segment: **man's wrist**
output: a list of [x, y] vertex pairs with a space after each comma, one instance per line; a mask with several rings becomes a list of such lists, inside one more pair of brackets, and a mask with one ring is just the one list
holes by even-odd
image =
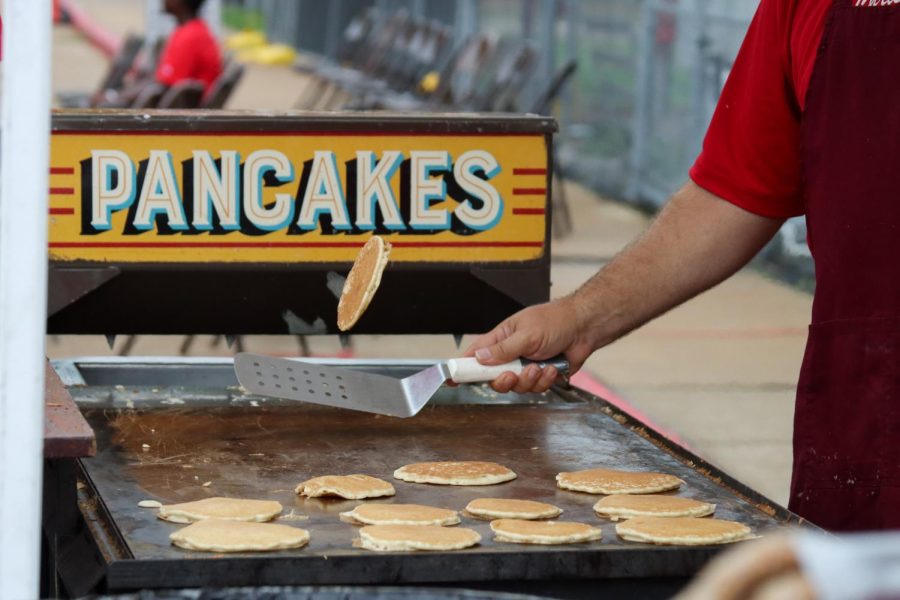
[[563, 299], [573, 317], [575, 329], [578, 337], [583, 344], [589, 347], [590, 353], [612, 341], [604, 334], [602, 325], [603, 321], [597, 308], [591, 299], [580, 289]]

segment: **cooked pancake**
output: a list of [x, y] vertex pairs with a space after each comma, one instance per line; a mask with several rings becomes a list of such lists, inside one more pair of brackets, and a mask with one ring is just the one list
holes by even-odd
[[374, 525], [362, 527], [359, 531], [359, 545], [364, 548], [377, 551], [447, 550], [457, 550], [476, 545], [480, 542], [481, 536], [472, 529], [462, 528], [452, 528], [424, 525]]
[[513, 499], [487, 498], [482, 498], [471, 501], [464, 510], [470, 515], [476, 518], [489, 520], [506, 518], [531, 520], [546, 519], [555, 517], [562, 513], [561, 509], [553, 505], [539, 502]]
[[658, 495], [636, 495], [620, 494], [606, 497], [596, 503], [593, 508], [597, 514], [615, 521], [621, 518], [632, 518], [640, 516], [671, 517], [701, 517], [713, 514], [716, 505], [700, 501], [681, 497]]
[[171, 534], [169, 539], [177, 546], [190, 550], [222, 552], [268, 551], [301, 547], [308, 543], [310, 536], [306, 530], [285, 525], [218, 520], [212, 519], [196, 522]]
[[681, 517], [672, 518], [658, 517], [638, 517], [624, 521], [616, 525], [617, 534], [625, 540], [638, 542], [674, 545], [699, 545], [729, 543], [750, 537], [751, 531], [749, 527], [738, 522], [707, 518]]
[[600, 529], [583, 523], [560, 521], [535, 521], [516, 519], [499, 519], [491, 522], [490, 526], [495, 533], [495, 541], [528, 544], [537, 544], [548, 545], [578, 543], [601, 539], [602, 533]]
[[684, 481], [674, 476], [661, 473], [620, 471], [601, 468], [559, 473], [556, 478], [559, 488], [595, 494], [644, 494], [660, 492], [678, 488]]
[[177, 504], [160, 506], [158, 516], [161, 519], [176, 523], [190, 523], [210, 519], [260, 522], [269, 521], [282, 512], [282, 505], [278, 502], [272, 501], [214, 497], [197, 501]]
[[389, 504], [367, 503], [358, 506], [350, 511], [341, 513], [342, 520], [355, 524], [372, 525], [423, 525], [446, 526], [459, 524], [460, 520], [457, 511], [414, 504]]
[[338, 476], [331, 475], [313, 478], [298, 485], [295, 491], [298, 494], [310, 497], [335, 496], [347, 499], [359, 499], [388, 496], [393, 496], [396, 492], [390, 483], [380, 479], [366, 475], [358, 474]]
[[516, 478], [516, 474], [508, 468], [493, 462], [469, 461], [447, 461], [445, 462], [431, 462], [411, 464], [397, 469], [394, 473], [394, 477], [404, 481], [416, 483], [427, 483], [443, 485], [490, 485], [505, 482]]
[[373, 236], [367, 241], [358, 254], [345, 282], [338, 305], [337, 318], [338, 327], [342, 331], [347, 331], [358, 321], [370, 303], [380, 283], [382, 274], [388, 262], [391, 245], [378, 236]]

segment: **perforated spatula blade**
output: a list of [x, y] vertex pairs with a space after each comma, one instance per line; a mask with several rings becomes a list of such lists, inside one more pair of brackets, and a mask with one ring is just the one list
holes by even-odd
[[[455, 359], [440, 363], [403, 379], [349, 369], [321, 365], [304, 361], [247, 353], [238, 353], [234, 360], [236, 375], [242, 387], [250, 393], [398, 417], [411, 417], [418, 413], [447, 380], [463, 383], [490, 381], [505, 371], [521, 372], [525, 364], [536, 361], [517, 361], [493, 367], [481, 366], [475, 358]], [[557, 357], [549, 361], [536, 363], [542, 365], [551, 364], [564, 374], [569, 368], [564, 358]]]

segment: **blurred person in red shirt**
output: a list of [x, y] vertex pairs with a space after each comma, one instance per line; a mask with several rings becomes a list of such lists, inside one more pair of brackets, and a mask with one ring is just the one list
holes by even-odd
[[223, 71], [221, 53], [217, 41], [205, 22], [200, 18], [199, 13], [205, 0], [165, 0], [164, 11], [176, 18], [177, 26], [170, 36], [162, 52], [154, 73], [150, 76], [146, 76], [128, 85], [122, 90], [106, 90], [94, 98], [92, 105], [102, 107], [129, 107], [148, 85], [159, 85], [170, 87], [185, 81], [192, 80], [201, 82], [207, 92]]
[[178, 26], [171, 35], [163, 51], [154, 76], [158, 82], [170, 87], [184, 80], [197, 80], [203, 82], [208, 90], [222, 72], [222, 60], [218, 43], [206, 24], [199, 16], [199, 11], [205, 0], [165, 0], [165, 11], [176, 18]]

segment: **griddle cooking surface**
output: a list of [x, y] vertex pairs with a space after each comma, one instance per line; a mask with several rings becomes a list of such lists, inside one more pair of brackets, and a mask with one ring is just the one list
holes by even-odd
[[[116, 531], [125, 547], [109, 568], [107, 579], [110, 589], [204, 585], [407, 583], [524, 579], [677, 576], [692, 575], [716, 548], [658, 547], [618, 540], [613, 523], [597, 518], [591, 509], [598, 496], [560, 490], [555, 485], [556, 473], [599, 466], [636, 470], [658, 470], [679, 476], [687, 483], [678, 494], [717, 503], [716, 517], [741, 521], [759, 533], [792, 519], [782, 508], [745, 501], [689, 461], [683, 461], [614, 419], [602, 403], [525, 405], [431, 405], [415, 418], [404, 419], [270, 400], [260, 406], [184, 405], [169, 407], [135, 405], [134, 409], [93, 408], [85, 411], [98, 436], [98, 455], [83, 461], [86, 478], [108, 512], [108, 530]], [[357, 528], [340, 521], [337, 513], [352, 509], [359, 501], [299, 498], [293, 491], [299, 482], [318, 475], [364, 473], [392, 481], [398, 494], [377, 502], [417, 503], [460, 510], [477, 497], [507, 497], [549, 502], [564, 509], [562, 518], [601, 526], [603, 541], [569, 546], [533, 546], [494, 542], [487, 522], [464, 518], [461, 526], [474, 528], [484, 537], [481, 546], [459, 552], [377, 553], [351, 547]], [[273, 553], [222, 555], [186, 551], [170, 545], [168, 535], [181, 526], [156, 519], [156, 510], [138, 508], [139, 500], [156, 499], [166, 504], [212, 497], [225, 496], [276, 500], [308, 519], [280, 522], [310, 530], [312, 542], [303, 549]], [[494, 460], [516, 471], [518, 479], [501, 485], [462, 487], [411, 484], [392, 479], [393, 470], [407, 463], [436, 460]]]

